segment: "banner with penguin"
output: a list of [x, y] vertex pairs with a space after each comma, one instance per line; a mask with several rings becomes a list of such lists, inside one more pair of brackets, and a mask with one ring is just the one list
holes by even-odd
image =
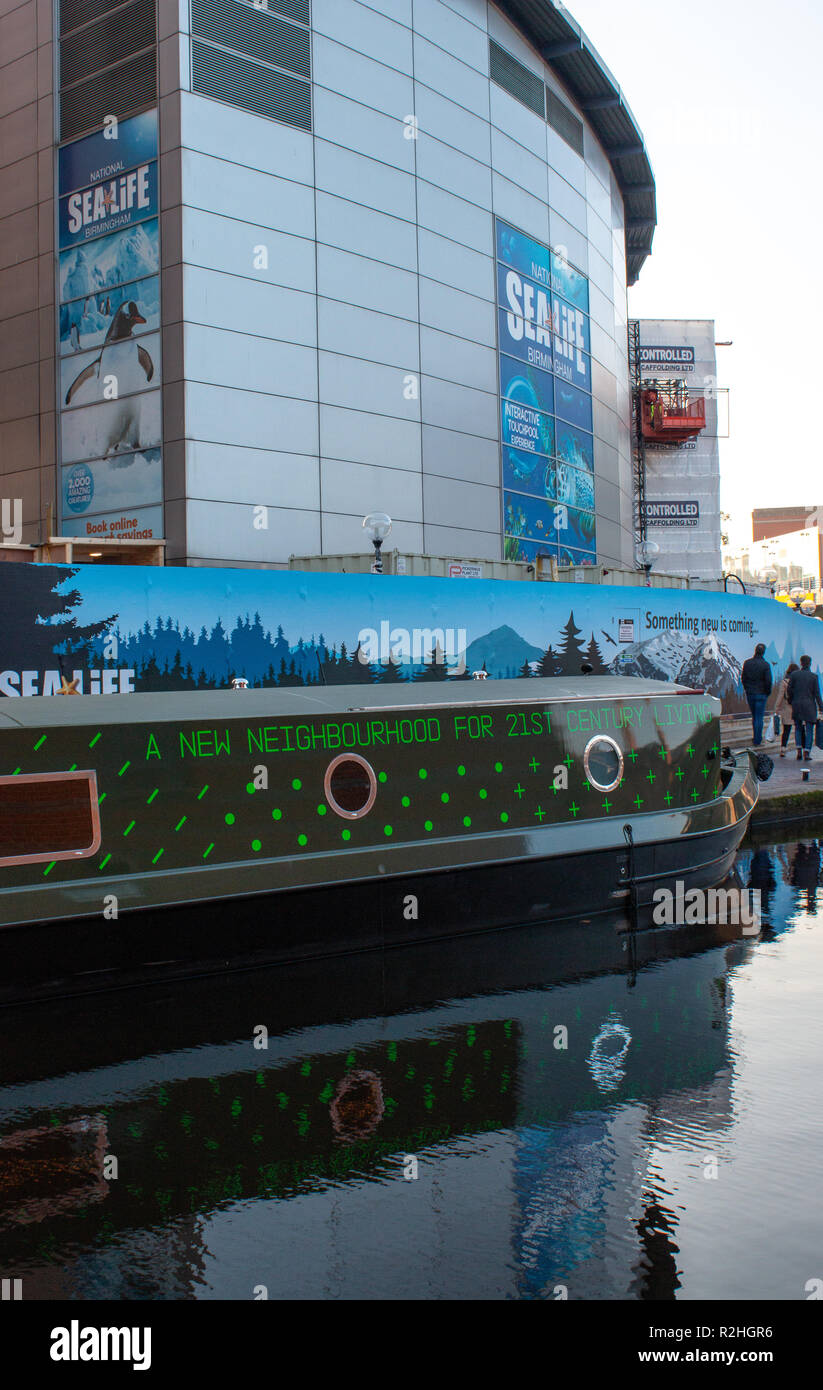
[[163, 536], [161, 427], [160, 272], [157, 184], [157, 112], [150, 111], [119, 123], [111, 117], [101, 130], [59, 149], [59, 304], [61, 507], [61, 534], [105, 539], [116, 537], [155, 539]]

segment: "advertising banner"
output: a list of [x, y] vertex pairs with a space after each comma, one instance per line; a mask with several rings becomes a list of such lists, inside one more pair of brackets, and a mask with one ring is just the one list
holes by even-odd
[[157, 158], [158, 136], [157, 111], [151, 110], [124, 121], [109, 120], [100, 130], [62, 147], [59, 151], [59, 185], [58, 192], [60, 196], [116, 177], [128, 170]]
[[[4, 578], [5, 620], [0, 629], [0, 696], [50, 695], [60, 688], [60, 667], [79, 675], [83, 692], [228, 689], [233, 677], [245, 678], [253, 687], [392, 682], [399, 688], [420, 679], [459, 679], [484, 668], [491, 679], [540, 674], [578, 676], [585, 661], [595, 672], [676, 681], [717, 696], [730, 714], [748, 711], [741, 683], [742, 663], [762, 641], [776, 681], [790, 663], [807, 651], [818, 671], [823, 663], [823, 625], [771, 600], [728, 594], [587, 585], [504, 582], [477, 578], [469, 585], [445, 579], [184, 568], [10, 565]], [[443, 657], [433, 665], [432, 652], [439, 649]]]
[[[163, 486], [160, 449], [152, 449], [142, 453], [122, 454], [110, 459], [70, 465], [63, 468], [63, 516], [66, 523], [78, 517], [93, 516], [124, 510], [137, 497], [144, 506], [161, 504], [163, 499]], [[80, 534], [77, 530], [67, 534]]]
[[[500, 375], [504, 550], [507, 559], [533, 561], [538, 555], [553, 556], [563, 563], [595, 563], [596, 535], [594, 524], [594, 457], [588, 283], [559, 253], [498, 220], [496, 226], [499, 367]], [[553, 504], [559, 499], [587, 517], [581, 524], [557, 513]]]
[[78, 190], [60, 199], [58, 218], [58, 244], [61, 249], [132, 225], [158, 213], [158, 187], [157, 164], [155, 160], [114, 179]]
[[500, 472], [503, 484], [503, 526], [506, 560], [535, 560], [539, 556], [555, 556], [560, 563], [595, 564], [596, 551], [594, 471], [594, 435], [592, 431], [591, 367], [587, 278], [568, 264], [564, 257], [502, 221], [496, 221], [500, 390]]
[[141, 452], [150, 449], [159, 449], [162, 437], [162, 426], [160, 394], [157, 390], [97, 405], [62, 411], [60, 423], [61, 451], [64, 464], [85, 460], [110, 460], [113, 455]]
[[60, 355], [64, 356], [90, 348], [102, 348], [108, 337], [118, 313], [128, 314], [132, 322], [132, 338], [160, 329], [160, 280], [158, 275], [106, 290], [102, 289], [72, 301], [61, 303], [59, 321]]
[[105, 516], [86, 516], [64, 520], [64, 535], [90, 540], [156, 540], [162, 537], [162, 507], [157, 506], [152, 508], [140, 509], [133, 508], [127, 511], [110, 513]]
[[156, 110], [119, 122], [111, 118], [101, 130], [63, 147], [58, 151], [59, 237], [59, 297], [58, 326], [61, 489], [61, 531], [64, 535], [156, 539], [163, 535], [160, 264], [157, 182], [158, 131]]

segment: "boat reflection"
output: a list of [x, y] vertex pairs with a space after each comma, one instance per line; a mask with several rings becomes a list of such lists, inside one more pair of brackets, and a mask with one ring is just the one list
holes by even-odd
[[[86, 999], [2, 1011], [5, 1040], [0, 1061], [0, 1218], [6, 1269], [24, 1277], [26, 1298], [251, 1298], [264, 1285], [269, 1297], [366, 1297], [675, 1298], [679, 1287], [677, 1205], [655, 1174], [654, 1151], [686, 1127], [697, 1149], [711, 1152], [731, 1121], [733, 1062], [729, 1038], [729, 975], [758, 949], [721, 925], [640, 935], [626, 952], [625, 920], [531, 927], [468, 939], [104, 996], [92, 1011]], [[818, 840], [774, 848], [756, 846], [740, 856], [742, 881], [761, 889], [764, 932], [778, 934], [798, 908], [814, 911], [821, 868]]]

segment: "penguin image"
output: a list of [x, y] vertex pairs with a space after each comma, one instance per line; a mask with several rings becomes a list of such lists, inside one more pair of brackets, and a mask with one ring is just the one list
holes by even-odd
[[[70, 385], [65, 397], [65, 404], [69, 405], [80, 390], [89, 381], [102, 382], [109, 376], [116, 378], [119, 396], [139, 390], [152, 380], [154, 373], [154, 364], [148, 351], [131, 337], [135, 325], [147, 323], [133, 300], [120, 305], [109, 327], [99, 356], [86, 366]], [[75, 405], [87, 402], [90, 398], [86, 391], [84, 401], [76, 401]], [[99, 394], [95, 393], [91, 399], [99, 399]]]

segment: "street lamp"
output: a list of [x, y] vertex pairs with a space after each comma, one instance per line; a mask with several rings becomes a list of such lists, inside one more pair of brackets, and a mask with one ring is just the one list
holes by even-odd
[[383, 574], [383, 565], [381, 553], [381, 546], [392, 530], [392, 520], [386, 513], [375, 512], [367, 515], [363, 520], [362, 524], [375, 549], [375, 557], [372, 567], [372, 573]]
[[645, 539], [637, 546], [637, 553], [639, 562], [645, 573], [646, 578], [645, 581], [646, 587], [650, 587], [650, 575], [654, 558], [660, 553], [660, 547], [656, 542]]

